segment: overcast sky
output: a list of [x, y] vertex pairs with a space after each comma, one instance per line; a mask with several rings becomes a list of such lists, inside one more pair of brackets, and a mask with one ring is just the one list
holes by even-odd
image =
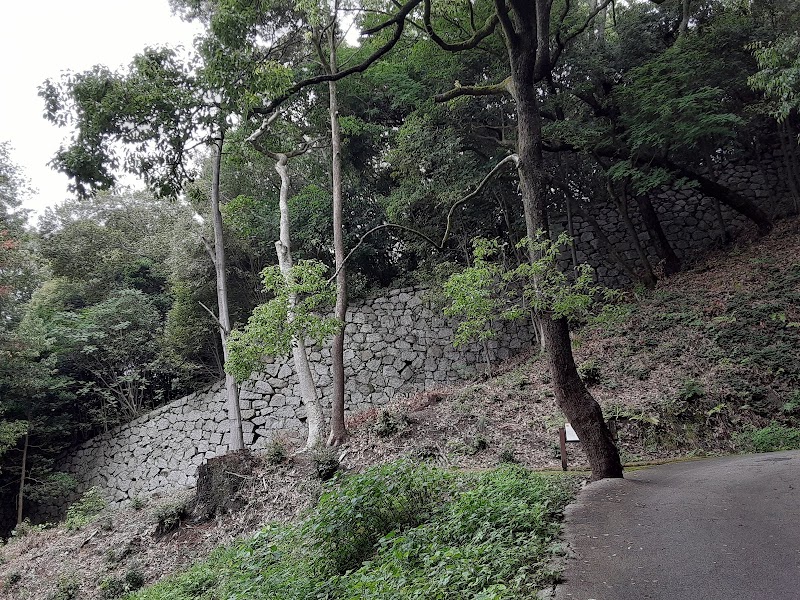
[[67, 133], [42, 118], [43, 106], [36, 89], [46, 78], [57, 78], [63, 70], [81, 71], [99, 63], [114, 68], [127, 65], [132, 57], [146, 46], [161, 44], [190, 46], [199, 28], [171, 15], [167, 0], [58, 0], [16, 1], [6, 0], [0, 13], [0, 141], [9, 141], [12, 147], [11, 158], [24, 169], [26, 176], [38, 192], [26, 205], [39, 212], [69, 196], [66, 177], [50, 169], [47, 165]]

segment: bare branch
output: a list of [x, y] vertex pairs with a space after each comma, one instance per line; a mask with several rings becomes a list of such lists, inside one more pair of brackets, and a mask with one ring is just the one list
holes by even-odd
[[230, 335], [230, 329], [223, 326], [222, 322], [220, 320], [215, 313], [202, 302], [198, 300], [198, 304], [204, 309], [205, 309], [212, 318], [218, 325], [225, 335]]

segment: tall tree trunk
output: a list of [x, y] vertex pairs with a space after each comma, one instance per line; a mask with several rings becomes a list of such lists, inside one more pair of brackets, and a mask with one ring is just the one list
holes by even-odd
[[640, 214], [647, 230], [658, 254], [662, 260], [664, 265], [664, 274], [668, 276], [680, 271], [681, 262], [671, 246], [667, 238], [651, 200], [646, 194], [637, 194], [636, 198]]
[[[336, 295], [335, 316], [341, 323], [345, 323], [348, 299], [347, 294], [343, 224], [343, 211], [341, 157], [341, 135], [338, 112], [337, 85], [336, 81], [329, 81], [329, 107], [331, 126], [332, 170], [333, 235], [336, 276]], [[332, 368], [333, 390], [331, 419], [330, 423], [331, 429], [327, 445], [338, 446], [345, 442], [347, 438], [344, 415], [345, 407], [345, 380], [343, 351], [345, 331], [343, 326], [332, 340]], [[336, 41], [337, 17], [335, 13], [329, 33], [329, 65], [331, 74], [335, 74], [337, 67]]]
[[687, 32], [690, 19], [691, 15], [690, 4], [690, 0], [682, 0], [681, 5], [681, 20], [679, 24], [678, 31], [679, 38], [680, 37], [684, 36]]
[[[212, 170], [211, 212], [214, 234], [214, 262], [216, 274], [216, 285], [220, 336], [223, 348], [223, 360], [228, 361], [227, 338], [231, 330], [228, 300], [225, 248], [220, 207], [220, 175], [224, 135], [221, 135], [215, 148], [215, 153]], [[241, 415], [238, 393], [238, 387], [233, 376], [226, 373], [226, 394], [230, 436], [229, 451], [239, 451], [244, 448]]]
[[25, 489], [27, 470], [27, 458], [29, 442], [29, 431], [26, 431], [24, 436], [20, 475], [19, 490], [17, 502], [17, 525], [21, 524], [23, 520]]
[[[548, 231], [545, 197], [546, 186], [542, 150], [541, 117], [536, 96], [535, 73], [538, 52], [541, 70], [549, 69], [548, 45], [549, 41], [549, 13], [544, 4], [538, 3], [515, 3], [514, 24], [502, 19], [510, 61], [513, 94], [516, 105], [518, 128], [518, 170], [528, 236], [534, 239], [538, 230]], [[572, 354], [568, 325], [565, 319], [553, 320], [545, 316], [541, 322], [557, 402], [582, 441], [591, 468], [593, 480], [622, 476], [622, 468], [618, 453], [599, 406], [586, 388], [577, 371]], [[498, 10], [505, 10], [505, 2], [497, 0]]]
[[[295, 367], [299, 382], [302, 401], [306, 408], [307, 414], [308, 435], [306, 447], [311, 448], [321, 444], [324, 437], [324, 420], [322, 408], [310, 367], [307, 350], [302, 336], [293, 336], [291, 344]], [[290, 181], [288, 169], [288, 158], [286, 154], [278, 154], [275, 168], [281, 179], [279, 202], [280, 212], [280, 240], [275, 242], [279, 267], [284, 277], [289, 279], [293, 263], [291, 252], [291, 241], [289, 223], [288, 197], [290, 186]], [[294, 318], [294, 308], [296, 304], [296, 296], [290, 294], [287, 318], [291, 322]]]

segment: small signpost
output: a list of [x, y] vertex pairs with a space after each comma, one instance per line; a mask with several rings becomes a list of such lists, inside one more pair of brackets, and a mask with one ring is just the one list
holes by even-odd
[[569, 443], [576, 443], [580, 441], [575, 431], [569, 423], [565, 423], [564, 426], [559, 429], [559, 439], [562, 468], [563, 472], [568, 470], [566, 444]]

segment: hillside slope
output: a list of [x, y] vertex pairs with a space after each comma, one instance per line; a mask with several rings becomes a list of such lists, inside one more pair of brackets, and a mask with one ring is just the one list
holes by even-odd
[[[617, 430], [623, 461], [632, 462], [742, 450], [779, 448], [800, 444], [800, 431], [794, 428], [800, 418], [800, 219], [782, 221], [769, 237], [713, 254], [690, 270], [672, 277], [653, 290], [633, 293], [591, 318], [574, 336], [576, 358], [586, 382]], [[243, 509], [205, 523], [187, 523], [165, 535], [155, 535], [155, 522], [183, 503], [183, 499], [148, 499], [143, 507], [105, 511], [85, 525], [69, 531], [62, 526], [21, 536], [3, 547], [0, 574], [3, 598], [115, 598], [110, 581], [124, 582], [126, 575], [152, 582], [203, 557], [216, 546], [253, 531], [268, 521], [291, 521], [318, 499], [320, 484], [306, 455], [280, 460], [294, 449], [275, 443], [258, 471], [248, 474], [241, 493]], [[513, 461], [537, 469], [559, 469], [557, 430], [564, 420], [556, 407], [543, 360], [533, 355], [499, 366], [496, 376], [456, 388], [438, 390], [405, 399], [383, 410], [357, 414], [350, 420], [351, 440], [336, 455], [344, 471], [359, 471], [369, 466], [408, 457], [471, 471]], [[569, 447], [571, 467], [585, 468], [579, 444]]]

